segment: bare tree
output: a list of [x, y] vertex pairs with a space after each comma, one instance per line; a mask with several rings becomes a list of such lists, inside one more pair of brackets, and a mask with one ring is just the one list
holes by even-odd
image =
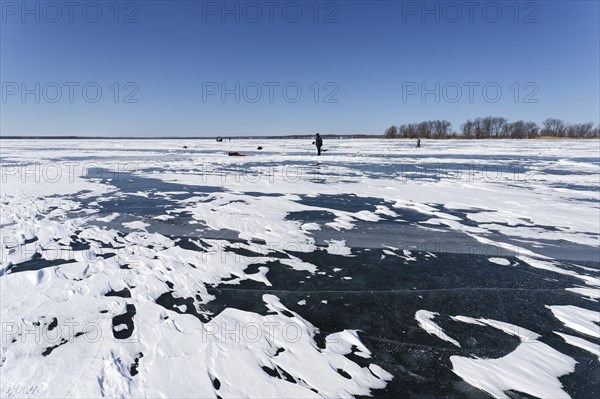
[[415, 123], [409, 123], [407, 127], [408, 131], [408, 135], [404, 137], [408, 137], [412, 139], [413, 139], [418, 136], [419, 132], [419, 126]]
[[534, 122], [530, 121], [525, 123], [526, 137], [530, 139], [533, 139], [538, 137], [539, 129], [538, 125]]
[[589, 138], [593, 137], [594, 126], [593, 122], [586, 122], [588, 123], [583, 123], [579, 125], [579, 137], [585, 138]]
[[430, 122], [432, 133], [432, 137], [438, 139], [446, 139], [451, 132], [450, 130], [451, 124], [448, 120], [436, 120], [431, 122]]
[[580, 125], [578, 124], [574, 124], [570, 123], [565, 125], [565, 135], [570, 138], [575, 138], [579, 137], [579, 129]]
[[561, 137], [565, 136], [566, 129], [564, 121], [554, 118], [547, 118], [543, 123], [542, 135], [546, 136]]
[[398, 127], [397, 127], [394, 125], [393, 125], [386, 129], [384, 136], [386, 138], [396, 138], [398, 135]]
[[474, 124], [474, 128], [475, 138], [478, 139], [486, 138], [489, 127], [487, 125], [484, 121], [484, 119], [480, 117], [474, 119], [473, 124]]
[[404, 127], [405, 125], [403, 124], [398, 127], [397, 134], [396, 138], [403, 138], [404, 136]]
[[503, 132], [502, 136], [514, 139], [522, 139], [527, 137], [526, 124], [524, 121], [521, 120], [510, 123], [505, 123], [503, 128]]
[[474, 122], [470, 119], [465, 122], [465, 123], [461, 125], [461, 129], [463, 137], [466, 139], [472, 139], [475, 135], [475, 129]]
[[417, 137], [426, 138], [432, 137], [431, 136], [431, 127], [430, 122], [426, 121], [422, 121], [424, 122], [419, 123], [417, 127]]
[[417, 125], [415, 124], [404, 124], [400, 126], [399, 133], [400, 136], [406, 138], [415, 138], [417, 135]]
[[[470, 139], [500, 138], [523, 139], [534, 139], [542, 135], [557, 137], [584, 138], [600, 137], [600, 124], [595, 127], [593, 122], [568, 124], [559, 119], [549, 118], [544, 121], [542, 130], [535, 122], [519, 120], [514, 122], [508, 122], [506, 118], [500, 117], [486, 116], [488, 117], [478, 117], [472, 120], [468, 119], [460, 128], [461, 138]], [[398, 127], [392, 126], [386, 130], [384, 137], [389, 138], [401, 137], [410, 138], [431, 138], [442, 139], [460, 137], [451, 128], [451, 123], [446, 120], [431, 120], [418, 123], [403, 124]]]
[[489, 137], [496, 138], [501, 136], [504, 126], [507, 122], [506, 118], [500, 117], [495, 117], [489, 116], [482, 119], [482, 138], [487, 138]]

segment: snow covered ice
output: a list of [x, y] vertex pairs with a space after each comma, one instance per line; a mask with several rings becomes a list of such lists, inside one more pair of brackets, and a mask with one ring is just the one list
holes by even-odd
[[[317, 158], [308, 140], [235, 140], [219, 143], [206, 140], [1, 140], [1, 240], [0, 291], [2, 328], [0, 386], [1, 397], [258, 397], [392, 397], [519, 398], [523, 397], [590, 398], [600, 395], [600, 200], [599, 141], [424, 140], [420, 149], [405, 140], [324, 140], [328, 152]], [[227, 151], [245, 153], [247, 157], [227, 157]]]

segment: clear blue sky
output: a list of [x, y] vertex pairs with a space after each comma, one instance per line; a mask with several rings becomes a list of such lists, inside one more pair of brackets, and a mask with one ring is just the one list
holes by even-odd
[[[71, 9], [61, 1], [49, 5], [45, 2], [10, 2], [2, 1], [0, 76], [2, 84], [1, 134], [11, 135], [195, 136], [312, 133], [381, 133], [388, 125], [434, 119], [448, 119], [455, 130], [468, 118], [491, 115], [540, 122], [551, 116], [574, 122], [599, 122], [600, 12], [599, 1], [480, 2], [472, 10], [464, 2], [308, 1], [226, 2], [230, 13], [223, 15], [223, 2], [181, 1], [139, 1], [135, 2], [81, 1]], [[422, 84], [432, 91], [421, 99]], [[222, 84], [231, 92], [221, 100]], [[103, 95], [94, 103], [98, 86]], [[498, 86], [503, 95], [494, 103]], [[297, 87], [303, 92], [295, 103]], [[471, 102], [468, 85], [473, 84]]]

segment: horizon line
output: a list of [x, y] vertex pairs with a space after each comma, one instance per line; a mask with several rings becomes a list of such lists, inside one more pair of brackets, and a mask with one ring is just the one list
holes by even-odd
[[[219, 138], [226, 139], [230, 139], [234, 138], [239, 139], [252, 139], [271, 138], [275, 139], [296, 138], [307, 138], [312, 137], [316, 134], [302, 134], [280, 135], [266, 135], [262, 136], [258, 135], [221, 136], [84, 136], [62, 135], [48, 135], [44, 136], [32, 135], [4, 135], [0, 134], [0, 139], [77, 139], [215, 139]], [[324, 137], [383, 137], [383, 134], [335, 134], [319, 133]]]

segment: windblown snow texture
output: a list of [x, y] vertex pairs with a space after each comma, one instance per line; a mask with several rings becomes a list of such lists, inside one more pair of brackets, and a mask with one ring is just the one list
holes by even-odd
[[[420, 149], [404, 140], [327, 140], [328, 154], [317, 158], [310, 143], [299, 140], [235, 140], [226, 143], [200, 140], [2, 140], [0, 299], [1, 303], [0, 390], [1, 397], [367, 397], [519, 398], [523, 397], [590, 398], [600, 396], [600, 372], [599, 145], [597, 141], [425, 141]], [[244, 153], [247, 157], [227, 157], [232, 151]]]

